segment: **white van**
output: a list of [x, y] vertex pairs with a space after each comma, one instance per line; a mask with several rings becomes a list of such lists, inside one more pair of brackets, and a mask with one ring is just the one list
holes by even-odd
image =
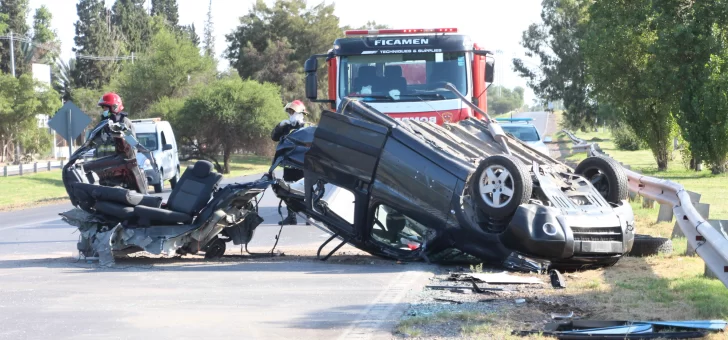
[[174, 134], [168, 121], [163, 121], [159, 118], [154, 118], [150, 119], [142, 119], [132, 120], [137, 138], [140, 144], [150, 150], [159, 168], [159, 172], [155, 171], [151, 163], [143, 153], [137, 153], [137, 162], [144, 171], [147, 178], [148, 184], [154, 186], [155, 193], [162, 193], [164, 186], [164, 181], [169, 180], [172, 188], [175, 186], [180, 175], [180, 167], [178, 155], [178, 148]]

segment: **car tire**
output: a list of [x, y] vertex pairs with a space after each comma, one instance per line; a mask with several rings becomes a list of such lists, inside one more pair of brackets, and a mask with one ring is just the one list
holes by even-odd
[[673, 251], [673, 246], [670, 238], [654, 237], [647, 235], [636, 234], [635, 236], [632, 250], [626, 255], [634, 257], [641, 257], [652, 256], [662, 254], [671, 254]]
[[530, 173], [523, 163], [515, 157], [508, 155], [493, 155], [482, 160], [476, 170], [470, 178], [468, 187], [471, 197], [482, 212], [492, 218], [500, 219], [510, 217], [520, 205], [528, 202], [531, 197], [533, 185]]
[[170, 185], [171, 189], [174, 189], [178, 181], [180, 173], [179, 167], [177, 167], [177, 169], [176, 173], [174, 177], [170, 179]]
[[205, 259], [214, 259], [222, 257], [224, 254], [226, 249], [226, 245], [225, 241], [217, 237], [211, 240], [205, 248]]
[[155, 193], [162, 193], [162, 192], [164, 188], [164, 181], [160, 176], [160, 182], [157, 184], [153, 184]]
[[586, 178], [609, 203], [618, 204], [623, 200], [627, 199], [628, 195], [628, 180], [623, 168], [618, 162], [610, 158], [601, 156], [595, 156], [584, 159], [575, 169], [575, 173]]

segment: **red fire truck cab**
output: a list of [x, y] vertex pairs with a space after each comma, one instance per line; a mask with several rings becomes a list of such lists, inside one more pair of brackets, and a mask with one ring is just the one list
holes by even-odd
[[[327, 54], [312, 55], [305, 63], [306, 81], [306, 97], [313, 102], [329, 102], [334, 110], [345, 97], [359, 97], [374, 108], [398, 120], [411, 119], [434, 122], [440, 125], [444, 122], [455, 122], [470, 117], [483, 118], [479, 113], [474, 112], [453, 93], [443, 89], [444, 83], [450, 82], [466, 97], [487, 113], [486, 89], [494, 80], [494, 62], [492, 53], [481, 49], [466, 35], [457, 33], [457, 28], [437, 28], [433, 29], [401, 29], [355, 30], [345, 31], [345, 37], [337, 39]], [[328, 91], [326, 99], [318, 99], [318, 58], [325, 58], [328, 68]]]

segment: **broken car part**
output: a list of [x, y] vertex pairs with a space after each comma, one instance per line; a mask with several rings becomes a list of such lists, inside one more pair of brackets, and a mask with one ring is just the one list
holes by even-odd
[[513, 331], [514, 335], [528, 336], [536, 334], [564, 339], [587, 339], [591, 340], [606, 339], [686, 339], [701, 338], [712, 332], [722, 332], [726, 326], [726, 322], [722, 320], [672, 321], [606, 321], [584, 320], [575, 320], [573, 321], [562, 321], [547, 323], [543, 330], [523, 331]]

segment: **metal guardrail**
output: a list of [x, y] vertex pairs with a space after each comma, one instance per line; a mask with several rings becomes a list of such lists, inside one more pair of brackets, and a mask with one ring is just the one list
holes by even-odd
[[[674, 215], [679, 226], [687, 239], [689, 244], [702, 259], [715, 277], [728, 287], [728, 239], [701, 216], [694, 206], [687, 191], [682, 185], [671, 181], [643, 175], [625, 168], [624, 170], [628, 178], [628, 186], [630, 191], [663, 204], [668, 204], [672, 206]], [[574, 144], [573, 150], [584, 150], [591, 156], [609, 156], [601, 150], [597, 143], [588, 143], [566, 130], [561, 130], [568, 135]]]
[[39, 162], [9, 166], [2, 166], [2, 176], [5, 177], [19, 175], [21, 176], [25, 174], [42, 172], [45, 171], [50, 171], [54, 169], [61, 169], [63, 166], [63, 161], [50, 161], [46, 162]]

